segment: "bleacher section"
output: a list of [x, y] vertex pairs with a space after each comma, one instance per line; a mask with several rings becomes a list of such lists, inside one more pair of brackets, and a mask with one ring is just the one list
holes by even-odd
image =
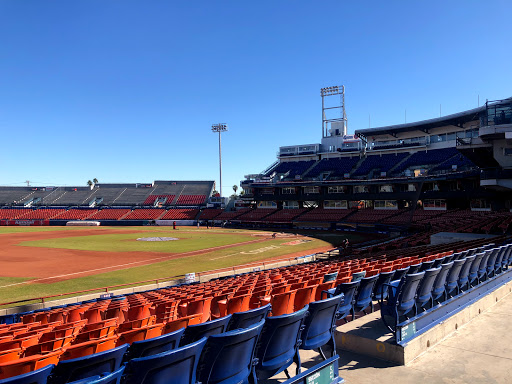
[[[398, 153], [396, 154], [372, 155], [366, 157], [365, 159], [357, 168], [352, 174], [351, 176], [356, 177], [365, 176], [363, 177], [373, 178], [380, 177], [380, 173], [384, 172], [388, 173], [394, 166], [406, 158], [410, 153]], [[372, 172], [372, 175], [369, 173]]]
[[241, 220], [243, 222], [256, 222], [262, 220], [267, 216], [271, 214], [276, 212], [276, 209], [261, 208], [257, 208], [249, 211], [237, 217], [237, 220]]
[[106, 207], [110, 206], [129, 207], [148, 205], [153, 205], [158, 198], [163, 198], [161, 206], [165, 207], [177, 204], [203, 206], [213, 190], [213, 181], [155, 181], [154, 183], [122, 184], [97, 184], [92, 187], [0, 187], [0, 206], [28, 206], [32, 207], [43, 206], [75, 207], [80, 206], [101, 206]]
[[65, 220], [84, 220], [88, 218], [94, 214], [98, 212], [98, 209], [70, 209], [54, 217], [54, 219]]
[[[120, 368], [123, 354], [128, 362], [124, 375], [132, 375], [131, 359], [141, 356], [145, 348], [154, 348], [160, 342], [159, 353], [167, 353], [194, 342], [203, 336], [219, 335], [210, 340], [211, 345], [222, 342], [222, 335], [229, 330], [258, 326], [269, 327], [271, 323], [279, 323], [280, 319], [293, 319], [300, 315], [294, 334], [290, 330], [272, 333], [271, 340], [267, 341], [262, 337], [258, 348], [249, 348], [257, 359], [245, 375], [255, 368], [254, 374], [260, 379], [270, 378], [288, 364], [291, 358], [287, 358], [271, 372], [267, 373], [259, 361], [264, 360], [271, 341], [276, 342], [281, 337], [282, 343], [291, 342], [291, 354], [298, 356], [299, 348], [308, 349], [308, 330], [318, 313], [315, 309], [323, 304], [319, 301], [324, 295], [333, 296], [333, 311], [324, 322], [327, 336], [323, 343], [330, 343], [333, 338], [333, 319], [353, 320], [356, 314], [363, 315], [380, 300], [383, 315], [394, 314], [387, 310], [399, 301], [392, 298], [396, 293], [396, 287], [406, 286], [414, 278], [424, 295], [413, 296], [411, 308], [424, 308], [414, 320], [429, 316], [440, 307], [451, 305], [465, 295], [490, 282], [505, 280], [512, 263], [512, 246], [510, 238], [496, 237], [490, 245], [485, 239], [369, 254], [354, 254], [341, 259], [301, 264], [216, 279], [201, 283], [172, 286], [144, 292], [92, 300], [6, 316], [0, 319], [0, 380], [33, 371], [51, 364], [57, 364], [48, 383], [67, 382], [110, 373]], [[99, 372], [78, 368], [68, 380], [60, 377], [72, 367], [86, 367], [93, 359], [101, 360], [106, 353], [115, 353], [122, 349], [117, 363]], [[396, 323], [389, 323], [399, 343], [404, 334], [398, 331], [399, 319], [397, 311]], [[427, 279], [427, 273], [441, 276], [440, 270], [445, 270], [442, 281]], [[162, 344], [161, 334], [175, 341]], [[211, 358], [203, 356], [201, 361], [205, 364], [212, 364]], [[197, 368], [197, 375], [208, 380], [201, 368]], [[378, 296], [386, 290], [389, 298]], [[303, 341], [302, 345], [295, 342], [300, 337]], [[349, 302], [340, 292], [350, 296]], [[308, 311], [310, 318], [303, 323]], [[241, 327], [241, 319], [247, 322]], [[193, 364], [193, 375], [197, 367]], [[153, 356], [149, 351], [145, 356]]]
[[220, 215], [216, 217], [216, 220], [231, 220], [236, 219], [243, 214], [246, 213], [252, 209], [249, 208], [244, 208], [234, 211], [223, 211]]
[[23, 219], [30, 220], [45, 220], [52, 219], [66, 211], [65, 209], [40, 208], [40, 209], [29, 211], [27, 214], [23, 215]]
[[174, 201], [175, 195], [151, 195], [144, 201], [143, 205], [153, 205], [157, 199], [162, 200], [164, 200], [162, 204], [163, 205], [169, 205]]
[[193, 205], [195, 206], [204, 204], [208, 196], [204, 195], [180, 195], [176, 201], [176, 205], [180, 206], [187, 205]]
[[270, 176], [270, 174], [274, 173], [279, 176], [283, 175], [284, 179], [291, 180], [295, 179], [297, 175], [300, 176], [310, 168], [316, 161], [312, 160], [310, 161], [302, 161], [284, 162], [280, 163], [277, 167], [270, 171], [266, 176]]
[[296, 221], [305, 222], [337, 222], [341, 221], [345, 218], [353, 213], [356, 209], [334, 209], [316, 208], [303, 214], [296, 218]]
[[141, 208], [140, 209], [136, 209], [131, 212], [127, 215], [122, 218], [122, 220], [154, 220], [158, 219], [164, 214], [165, 210], [166, 209], [151, 208], [147, 209]]
[[199, 217], [199, 220], [211, 220], [217, 218], [223, 211], [222, 209], [214, 208], [207, 208], [209, 209], [204, 209], [201, 213]]
[[393, 175], [398, 175], [402, 174], [405, 170], [416, 167], [427, 169], [431, 169], [436, 166], [443, 163], [452, 158], [456, 156], [461, 156], [461, 155], [456, 148], [447, 148], [443, 149], [439, 149], [435, 150], [423, 151], [416, 152], [410, 156], [407, 160], [402, 163], [396, 168], [392, 172]]
[[371, 208], [361, 209], [358, 210], [346, 220], [347, 222], [360, 223], [372, 223], [376, 224], [381, 223], [386, 219], [403, 213], [406, 210], [379, 210]]
[[93, 220], [119, 220], [126, 215], [132, 211], [129, 209], [127, 209], [105, 208], [91, 215], [88, 219]]
[[302, 208], [298, 209], [282, 209], [266, 217], [265, 218], [264, 220], [268, 222], [290, 222], [305, 212], [308, 211], [308, 208]]
[[194, 220], [197, 215], [199, 211], [199, 209], [176, 208], [171, 208], [166, 212], [164, 216], [161, 217], [162, 220]]
[[316, 164], [305, 176], [305, 178], [318, 178], [322, 174], [329, 173], [328, 180], [339, 179], [343, 179], [346, 174], [351, 172], [352, 170], [361, 159], [358, 157], [345, 157], [343, 158], [323, 159]]
[[34, 209], [26, 209], [22, 208], [8, 209], [3, 208], [5, 209], [0, 209], [0, 219], [7, 220], [15, 219], [19, 219]]

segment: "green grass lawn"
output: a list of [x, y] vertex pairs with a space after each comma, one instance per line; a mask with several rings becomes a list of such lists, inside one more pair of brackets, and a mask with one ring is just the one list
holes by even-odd
[[[22, 246], [55, 248], [91, 251], [103, 251], [126, 252], [136, 251], [149, 252], [164, 252], [177, 253], [194, 251], [208, 248], [234, 244], [258, 239], [248, 234], [246, 235], [232, 233], [224, 234], [220, 234], [215, 231], [202, 231], [190, 232], [180, 231], [168, 232], [150, 231], [152, 232], [129, 234], [103, 234], [87, 236], [80, 236], [32, 241], [26, 241], [18, 244]], [[141, 241], [135, 240], [141, 237], [174, 237], [180, 239], [176, 241], [155, 242]]]

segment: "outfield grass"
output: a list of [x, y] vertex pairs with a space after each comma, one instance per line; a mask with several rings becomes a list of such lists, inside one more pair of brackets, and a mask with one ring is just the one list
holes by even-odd
[[[235, 244], [243, 242], [256, 240], [254, 236], [233, 233], [221, 234], [216, 231], [204, 231], [189, 232], [181, 231], [168, 232], [152, 231], [148, 233], [114, 234], [103, 234], [87, 236], [75, 236], [71, 237], [21, 242], [19, 245], [23, 246], [68, 249], [91, 251], [102, 251], [125, 252], [137, 251], [146, 252], [159, 252], [180, 253], [200, 250], [213, 247]], [[156, 242], [138, 241], [136, 239], [141, 237], [174, 237], [180, 239], [175, 241], [160, 241]]]

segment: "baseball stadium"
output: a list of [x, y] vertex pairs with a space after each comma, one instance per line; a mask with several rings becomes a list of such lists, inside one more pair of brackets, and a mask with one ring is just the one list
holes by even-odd
[[[321, 143], [280, 147], [277, 160], [259, 174], [249, 174], [240, 182], [243, 194], [220, 198], [213, 181], [156, 180], [152, 182], [117, 184], [93, 182], [86, 186], [54, 187], [50, 186], [0, 187], [1, 290], [0, 377], [6, 380], [45, 371], [48, 382], [63, 383], [85, 378], [89, 382], [141, 382], [139, 364], [158, 364], [155, 356], [189, 350], [213, 371], [214, 364], [208, 353], [238, 353], [241, 344], [251, 367], [247, 372], [255, 382], [289, 374], [288, 367], [295, 363], [297, 374], [288, 380], [298, 383], [330, 370], [329, 383], [344, 381], [337, 374], [336, 348], [371, 355], [405, 365], [422, 352], [421, 341], [438, 342], [452, 322], [461, 323], [487, 307], [510, 291], [512, 252], [512, 144], [512, 99], [491, 101], [475, 109], [415, 123], [360, 130], [347, 136], [343, 85], [321, 89], [321, 99], [336, 98], [341, 117], [323, 119]], [[300, 373], [300, 349], [318, 350], [324, 361]], [[273, 363], [270, 357], [286, 344], [291, 357]], [[154, 378], [180, 366], [179, 359], [163, 370], [155, 368]], [[213, 372], [199, 368], [196, 373], [208, 383]], [[117, 367], [106, 374], [104, 365], [110, 361]], [[217, 374], [234, 369], [219, 364]]]

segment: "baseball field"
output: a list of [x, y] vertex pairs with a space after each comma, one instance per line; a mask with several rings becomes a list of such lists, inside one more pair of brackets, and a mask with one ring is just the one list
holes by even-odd
[[[213, 228], [179, 227], [175, 230], [167, 227], [101, 227], [0, 227], [0, 303], [104, 287], [179, 276], [189, 273], [223, 269], [250, 263], [278, 259], [291, 258], [332, 249], [347, 237], [352, 242], [365, 241], [365, 237], [359, 234], [341, 235], [326, 232], [276, 233], [268, 231]], [[142, 241], [153, 240], [171, 239], [167, 241]]]

